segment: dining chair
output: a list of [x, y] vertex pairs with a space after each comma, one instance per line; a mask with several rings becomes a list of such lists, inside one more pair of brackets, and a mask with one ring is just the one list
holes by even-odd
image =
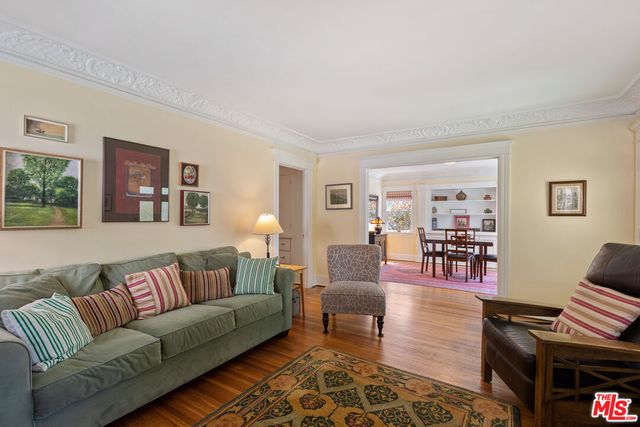
[[464, 262], [465, 266], [465, 281], [467, 283], [471, 272], [471, 279], [475, 278], [474, 268], [475, 266], [475, 257], [473, 252], [475, 236], [475, 231], [468, 229], [445, 229], [445, 255], [447, 266], [447, 270], [445, 276], [447, 280], [453, 273], [453, 263], [456, 262], [456, 270], [458, 262]]
[[[419, 240], [420, 242], [422, 253], [421, 274], [423, 274], [425, 270], [428, 270], [429, 264], [429, 260], [433, 255], [435, 249], [435, 257], [442, 259], [442, 271], [444, 276], [446, 274], [445, 265], [445, 260], [444, 245], [441, 245], [441, 250], [439, 251], [436, 250], [436, 245], [434, 242], [433, 245], [432, 250], [429, 250], [429, 245], [428, 245], [425, 231], [424, 227], [418, 227]], [[434, 271], [436, 267], [434, 263], [433, 267]]]

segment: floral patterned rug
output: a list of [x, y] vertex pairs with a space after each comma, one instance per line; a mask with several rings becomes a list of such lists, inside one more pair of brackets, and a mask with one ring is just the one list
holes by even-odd
[[320, 347], [314, 347], [269, 377], [254, 386], [195, 425], [211, 427], [232, 427], [245, 425], [264, 426], [355, 426], [371, 427], [384, 426], [467, 426], [490, 427], [516, 427], [520, 426], [518, 407], [460, 388], [346, 354]]

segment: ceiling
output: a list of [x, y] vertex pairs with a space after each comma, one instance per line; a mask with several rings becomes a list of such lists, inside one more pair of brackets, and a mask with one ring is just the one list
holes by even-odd
[[494, 177], [497, 179], [498, 169], [498, 164], [497, 159], [485, 159], [483, 160], [477, 160], [436, 164], [431, 164], [373, 169], [369, 170], [369, 177], [386, 181], [411, 180], [420, 179], [439, 178], [486, 177]]
[[[640, 83], [632, 94], [627, 93], [640, 71], [640, 25], [640, 3], [636, 0], [496, 0], [447, 2], [431, 0], [355, 0], [351, 1], [247, 0], [242, 1], [196, 0], [166, 1], [149, 0], [55, 0], [1, 0], [0, 20], [65, 45], [69, 51], [48, 55], [13, 32], [13, 43], [0, 44], [1, 53], [77, 75], [87, 74], [90, 67], [72, 67], [61, 55], [92, 56], [109, 65], [85, 78], [110, 86], [128, 84], [117, 73], [129, 72], [167, 86], [143, 97], [170, 105], [284, 142], [322, 151], [321, 147], [350, 148], [439, 138], [551, 123], [636, 113], [640, 107]], [[141, 84], [115, 88], [132, 92], [140, 91]], [[562, 107], [585, 102], [580, 107]]]

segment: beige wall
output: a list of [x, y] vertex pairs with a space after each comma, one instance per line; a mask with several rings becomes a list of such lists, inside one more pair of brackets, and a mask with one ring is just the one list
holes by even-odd
[[[628, 128], [631, 123], [629, 119], [598, 122], [460, 141], [453, 141], [401, 149], [403, 151], [508, 139], [512, 141], [511, 184], [510, 296], [560, 303], [564, 303], [601, 244], [612, 241], [632, 243], [634, 233], [634, 155], [633, 134]], [[318, 188], [324, 189], [325, 183], [354, 182], [354, 209], [347, 211], [330, 211], [319, 209], [316, 234], [316, 269], [320, 276], [326, 276], [326, 245], [333, 243], [352, 243], [358, 241], [359, 189], [359, 160], [364, 157], [394, 150], [380, 150], [360, 153], [321, 155], [318, 162]], [[547, 216], [547, 184], [549, 180], [587, 179], [588, 183], [588, 215], [584, 217], [563, 218]]]
[[[0, 146], [79, 157], [84, 158], [84, 221], [82, 229], [72, 230], [0, 231], [0, 271], [92, 261], [112, 261], [169, 251], [181, 252], [230, 244], [264, 257], [264, 239], [250, 232], [260, 212], [273, 210], [273, 161], [270, 143], [181, 114], [81, 85], [33, 70], [0, 62]], [[102, 172], [102, 136], [106, 136], [171, 149], [170, 223], [101, 223]], [[212, 225], [200, 227], [180, 227], [179, 220], [178, 161], [200, 163], [200, 190], [212, 192]], [[56, 120], [71, 124], [71, 143], [67, 144], [22, 136], [21, 126], [24, 114]]]

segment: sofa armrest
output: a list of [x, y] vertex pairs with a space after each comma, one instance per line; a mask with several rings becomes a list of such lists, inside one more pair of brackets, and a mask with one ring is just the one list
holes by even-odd
[[277, 293], [281, 294], [284, 318], [283, 331], [290, 330], [292, 323], [292, 291], [294, 280], [294, 273], [291, 269], [277, 267], [274, 282], [274, 288]]
[[482, 295], [475, 295], [482, 302], [483, 312], [483, 318], [499, 315], [532, 316], [545, 316], [556, 317], [562, 312], [563, 307], [531, 301], [510, 298]]
[[33, 412], [31, 366], [31, 359], [26, 345], [19, 339], [2, 328], [0, 330], [0, 425], [7, 426], [11, 425], [16, 426], [23, 426], [34, 425]]

